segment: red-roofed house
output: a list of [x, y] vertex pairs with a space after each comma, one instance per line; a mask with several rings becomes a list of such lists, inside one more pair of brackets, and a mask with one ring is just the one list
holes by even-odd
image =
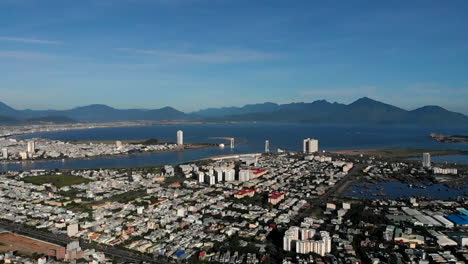
[[280, 192], [272, 192], [269, 194], [269, 198], [268, 200], [271, 204], [275, 205], [277, 204], [285, 198], [285, 194]]
[[238, 199], [239, 199], [243, 198], [247, 196], [252, 197], [255, 195], [255, 190], [253, 189], [243, 189], [245, 190], [238, 191], [234, 193], [234, 197]]

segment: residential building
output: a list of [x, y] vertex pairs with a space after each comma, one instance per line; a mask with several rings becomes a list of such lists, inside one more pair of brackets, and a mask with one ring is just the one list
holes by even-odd
[[285, 195], [284, 193], [278, 192], [271, 192], [269, 195], [268, 202], [274, 205], [278, 204], [278, 203], [284, 199]]

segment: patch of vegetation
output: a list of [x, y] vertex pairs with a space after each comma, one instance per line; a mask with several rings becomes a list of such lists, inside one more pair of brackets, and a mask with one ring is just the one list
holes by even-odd
[[32, 176], [24, 178], [23, 181], [27, 183], [31, 183], [37, 185], [47, 184], [48, 183], [53, 185], [59, 188], [67, 186], [78, 185], [78, 184], [87, 183], [91, 182], [91, 180], [79, 176], [65, 175], [45, 175], [43, 176]]
[[157, 145], [161, 142], [157, 139], [151, 138], [152, 139], [148, 139], [143, 141], [132, 142], [129, 144], [134, 144], [151, 145]]
[[79, 203], [71, 202], [66, 205], [65, 208], [69, 210], [83, 212], [88, 212], [88, 213], [93, 211], [91, 205], [92, 204], [86, 203]]
[[[68, 197], [72, 199], [74, 199], [78, 197], [78, 194], [81, 194], [85, 192], [84, 190], [73, 188], [69, 189], [71, 190], [65, 191], [59, 191], [58, 193], [62, 196]], [[79, 197], [81, 198], [80, 199], [85, 200], [87, 199], [83, 197]]]
[[143, 196], [146, 196], [147, 194], [146, 190], [140, 189], [138, 190], [129, 191], [121, 194], [114, 195], [108, 199], [111, 201], [122, 203], [128, 203], [137, 199]]
[[267, 194], [254, 193], [256, 194], [252, 197], [249, 197], [247, 196], [243, 198], [240, 199], [232, 198], [234, 202], [243, 204], [243, 205], [247, 206], [251, 205], [255, 206], [259, 206], [265, 208], [272, 206], [272, 205], [268, 203], [268, 198]]

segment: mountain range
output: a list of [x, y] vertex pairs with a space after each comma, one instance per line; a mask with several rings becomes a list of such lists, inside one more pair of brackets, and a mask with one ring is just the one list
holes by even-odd
[[158, 109], [117, 109], [104, 105], [97, 104], [74, 108], [69, 110], [17, 110], [5, 104], [0, 102], [0, 124], [43, 123], [101, 122], [146, 120], [153, 121], [179, 120], [216, 122], [285, 122], [331, 124], [383, 124], [444, 125], [468, 125], [468, 116], [463, 114], [450, 111], [438, 106], [426, 106], [410, 111], [365, 97], [350, 104], [332, 103], [324, 100], [320, 100], [308, 103], [300, 103], [278, 104], [269, 102], [260, 104], [253, 104], [237, 107], [209, 108], [189, 113], [185, 113], [171, 107], [166, 107]]

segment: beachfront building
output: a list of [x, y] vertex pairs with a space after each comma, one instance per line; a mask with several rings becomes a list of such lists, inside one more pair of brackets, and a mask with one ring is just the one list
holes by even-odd
[[426, 168], [430, 168], [431, 166], [431, 157], [430, 153], [423, 153], [423, 167]]
[[183, 142], [183, 132], [182, 130], [178, 130], [177, 133], [177, 145], [181, 145], [185, 144]]
[[313, 139], [308, 138], [303, 140], [303, 153], [313, 153], [318, 152], [319, 148], [318, 141], [319, 140]]

